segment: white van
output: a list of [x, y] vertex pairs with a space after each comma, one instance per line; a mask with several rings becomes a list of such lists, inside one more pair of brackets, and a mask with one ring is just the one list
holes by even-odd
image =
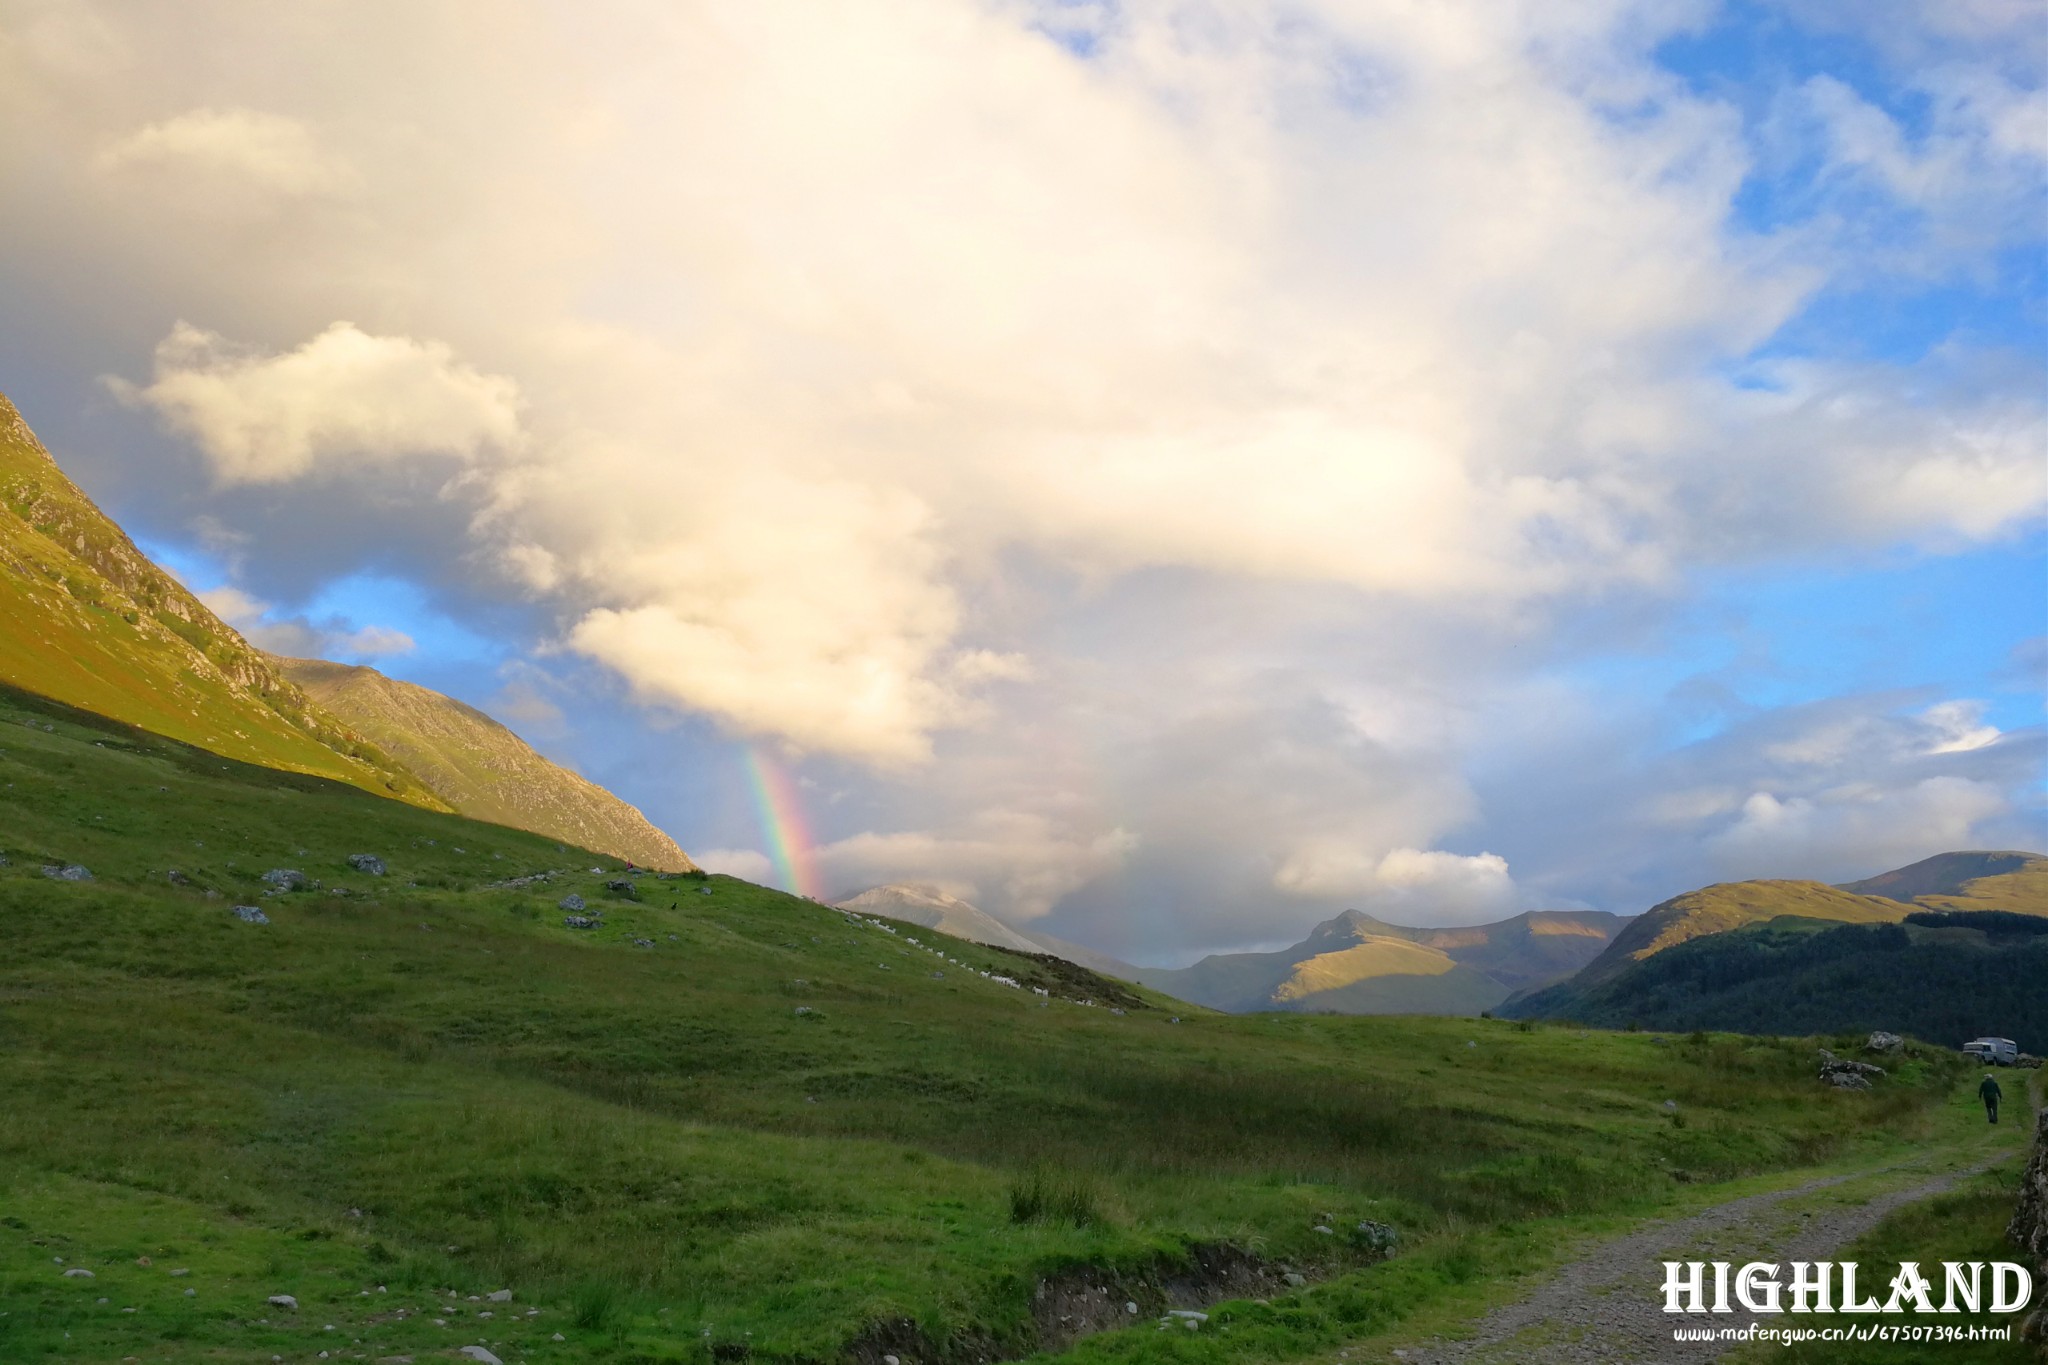
[[1962, 1050], [1966, 1056], [1977, 1058], [1987, 1064], [2012, 1065], [2018, 1061], [2018, 1046], [2011, 1039], [1984, 1037], [1966, 1043]]

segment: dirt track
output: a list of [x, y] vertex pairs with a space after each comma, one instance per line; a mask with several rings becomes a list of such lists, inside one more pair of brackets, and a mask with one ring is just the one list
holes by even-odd
[[[1478, 1320], [1469, 1339], [1407, 1348], [1393, 1358], [1414, 1365], [1603, 1365], [1608, 1362], [1702, 1362], [1716, 1360], [1733, 1347], [1722, 1343], [1673, 1341], [1673, 1326], [1691, 1321], [1738, 1328], [1754, 1320], [1784, 1326], [1784, 1316], [1758, 1318], [1742, 1312], [1691, 1319], [1664, 1314], [1662, 1290], [1664, 1260], [1809, 1261], [1838, 1259], [1837, 1253], [1899, 1207], [1934, 1196], [2014, 1155], [2009, 1149], [1953, 1168], [1911, 1176], [1912, 1164], [1893, 1168], [1909, 1178], [1859, 1204], [1819, 1201], [1804, 1210], [1784, 1207], [1816, 1193], [1878, 1174], [1866, 1171], [1816, 1180], [1794, 1188], [1737, 1199], [1680, 1219], [1655, 1221], [1630, 1234], [1590, 1247], [1583, 1255], [1551, 1272], [1532, 1292]], [[2021, 1105], [2008, 1117], [2019, 1139], [2031, 1131]], [[1882, 1283], [1859, 1285], [1859, 1292], [1883, 1291]]]

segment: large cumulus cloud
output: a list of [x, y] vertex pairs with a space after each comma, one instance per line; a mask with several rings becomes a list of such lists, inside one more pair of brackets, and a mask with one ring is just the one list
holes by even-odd
[[[1996, 249], [2041, 176], [2037, 84], [1992, 57], [1997, 6], [1980, 6], [1928, 88], [1939, 116], [1918, 135], [1838, 81], [1788, 86], [1767, 129], [1657, 64], [1658, 46], [1709, 19], [1711, 7], [1628, 3], [1249, 6], [1169, 0], [1097, 5], [961, 0], [825, 7], [731, 0], [584, 10], [450, 1], [268, 11], [220, 2], [164, 11], [13, 0], [0, 9], [0, 163], [20, 297], [120, 292], [127, 304], [81, 343], [225, 485], [321, 488], [323, 514], [426, 575], [540, 612], [535, 646], [599, 666], [653, 712], [685, 712], [836, 770], [850, 790], [827, 863], [838, 875], [972, 883], [1012, 912], [1221, 942], [1350, 898], [1455, 919], [1531, 903], [1526, 856], [1493, 841], [1471, 757], [1564, 618], [1595, 605], [1654, 604], [1700, 566], [1906, 545], [1934, 552], [1997, 541], [2040, 515], [2040, 401], [2032, 368], [1960, 344], [1910, 371], [1861, 356], [1755, 354], [1817, 295], [1903, 263], [1930, 279]], [[1859, 850], [1939, 807], [1960, 837], [2011, 808], [1937, 785], [1896, 815], [1815, 785], [1737, 791], [1726, 828], [1689, 830], [1690, 847], [1776, 866], [1796, 838]], [[1764, 229], [1736, 213], [1739, 190], [1790, 138], [1809, 160], [1788, 220]], [[398, 547], [392, 487], [424, 470], [469, 535]], [[1878, 243], [1856, 228], [1866, 204], [1922, 226]]]

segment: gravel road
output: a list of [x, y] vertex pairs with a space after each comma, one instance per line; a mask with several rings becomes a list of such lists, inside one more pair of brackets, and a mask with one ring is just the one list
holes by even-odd
[[[1653, 1222], [1626, 1236], [1599, 1245], [1553, 1273], [1527, 1297], [1493, 1311], [1478, 1322], [1470, 1340], [1407, 1348], [1396, 1359], [1414, 1365], [1602, 1365], [1613, 1362], [1702, 1362], [1716, 1360], [1733, 1346], [1710, 1342], [1677, 1342], [1671, 1337], [1674, 1324], [1697, 1322], [1736, 1328], [1759, 1319], [1742, 1312], [1695, 1319], [1666, 1315], [1662, 1310], [1663, 1261], [1668, 1260], [1788, 1261], [1829, 1260], [1895, 1209], [1938, 1194], [2013, 1155], [2006, 1150], [1971, 1164], [1921, 1178], [1857, 1204], [1827, 1203], [1803, 1212], [1784, 1207], [1788, 1202], [1877, 1172], [1862, 1172], [1816, 1180], [1790, 1189], [1738, 1199], [1681, 1219]], [[1859, 1292], [1885, 1292], [1883, 1280], [1858, 1285]], [[1781, 1326], [1788, 1320], [1780, 1315], [1759, 1320]]]

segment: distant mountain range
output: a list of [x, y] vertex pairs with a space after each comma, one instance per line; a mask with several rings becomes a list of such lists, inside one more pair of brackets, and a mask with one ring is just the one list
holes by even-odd
[[1835, 886], [1799, 881], [1762, 881], [1715, 885], [1664, 902], [1636, 920], [1575, 977], [1508, 1002], [1501, 1012], [1515, 1017], [1568, 1019], [1596, 1026], [1802, 1034], [1883, 1028], [1952, 1044], [1983, 1034], [2014, 1037], [2036, 1052], [2048, 1045], [2048, 856], [2016, 851], [1946, 853], [1866, 880]]
[[1316, 927], [1302, 943], [1280, 952], [1212, 955], [1186, 969], [1145, 968], [1006, 922], [957, 897], [919, 884], [893, 884], [872, 889], [840, 904], [843, 908], [932, 928], [964, 939], [1027, 952], [1049, 953], [1105, 975], [1137, 982], [1189, 1002], [1228, 1012], [1282, 1010], [1357, 1013], [1475, 1014], [1501, 1003], [1517, 990], [1565, 978], [1598, 954], [1624, 921], [1606, 912], [1532, 912], [1495, 924], [1447, 929], [1417, 929], [1388, 924], [1353, 910]]
[[60, 469], [10, 401], [0, 395], [0, 682], [244, 762], [333, 779], [420, 806], [501, 823], [662, 870], [690, 871], [688, 856], [634, 809], [603, 789], [546, 761], [484, 713], [428, 690], [339, 664], [274, 658], [257, 649], [154, 563]]
[[1317, 926], [1301, 943], [1276, 952], [1211, 955], [1185, 969], [1139, 969], [1137, 981], [1170, 994], [1228, 1012], [1277, 1010], [1370, 1013], [1477, 1014], [1500, 1005], [1517, 991], [1567, 977], [1601, 953], [1627, 921], [1600, 911], [1535, 911], [1490, 924], [1450, 928], [1415, 928], [1390, 924], [1353, 909]]

